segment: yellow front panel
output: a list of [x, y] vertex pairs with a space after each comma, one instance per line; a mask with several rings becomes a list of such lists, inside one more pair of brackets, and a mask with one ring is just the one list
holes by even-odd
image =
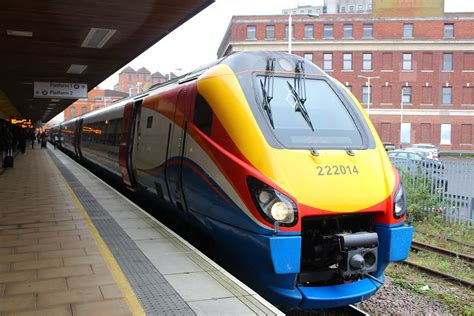
[[[392, 168], [373, 126], [369, 122], [369, 128], [374, 136], [376, 143], [376, 149], [362, 150], [355, 150], [355, 156], [350, 156], [343, 150], [321, 150], [318, 157], [311, 155], [310, 150], [275, 149], [268, 145], [249, 107], [244, 94], [235, 75], [227, 65], [219, 65], [203, 76], [197, 83], [199, 93], [204, 96], [211, 106], [216, 116], [242, 153], [253, 166], [280, 186], [295, 198], [300, 203], [320, 209], [337, 212], [350, 212], [370, 207], [383, 201], [391, 194], [395, 183], [395, 176]], [[347, 174], [331, 175], [325, 174], [320, 176], [319, 167], [327, 170], [327, 166], [331, 168], [335, 166], [343, 167]], [[347, 171], [355, 166], [358, 173]], [[363, 111], [362, 107], [356, 102], [359, 110]]]

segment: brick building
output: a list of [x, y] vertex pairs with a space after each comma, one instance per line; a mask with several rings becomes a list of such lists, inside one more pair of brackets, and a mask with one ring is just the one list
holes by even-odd
[[[366, 13], [360, 14], [327, 14], [316, 17], [293, 14], [293, 29], [292, 52], [310, 60], [348, 87], [367, 109], [369, 101], [369, 89], [366, 77], [375, 77], [370, 82], [370, 116], [383, 141], [397, 144], [432, 143], [444, 150], [474, 150], [474, 13], [442, 13], [436, 16], [404, 17], [381, 17]], [[218, 58], [239, 51], [258, 50], [288, 51], [288, 15], [263, 16], [233, 16], [218, 51]]]
[[126, 93], [131, 95], [139, 93], [148, 89], [153, 85], [164, 82], [171, 78], [171, 79], [177, 76], [172, 72], [166, 76], [162, 75], [159, 71], [152, 74], [149, 70], [143, 67], [135, 71], [132, 67], [127, 67], [119, 73], [119, 82], [114, 86], [114, 90]]
[[117, 91], [104, 89], [97, 89], [97, 88], [88, 92], [88, 99], [80, 99], [75, 102], [68, 107], [64, 112], [64, 119], [68, 120], [88, 112], [108, 105], [121, 98], [128, 97], [128, 93], [125, 93]]
[[114, 90], [96, 88], [88, 92], [88, 99], [79, 99], [68, 107], [64, 112], [64, 119], [65, 121], [101, 107], [109, 105], [117, 100], [142, 92], [150, 88], [152, 85], [164, 82], [171, 78], [172, 79], [178, 77], [172, 72], [165, 76], [158, 72], [152, 73], [144, 67], [141, 68], [136, 71], [131, 67], [127, 67], [119, 73], [119, 82], [114, 86]]

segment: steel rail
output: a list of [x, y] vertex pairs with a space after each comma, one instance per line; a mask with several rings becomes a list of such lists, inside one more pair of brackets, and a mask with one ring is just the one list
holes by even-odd
[[452, 276], [436, 270], [431, 269], [409, 261], [401, 261], [403, 262], [399, 262], [399, 264], [405, 265], [413, 268], [420, 271], [438, 278], [444, 280], [449, 281], [449, 282], [461, 285], [466, 288], [470, 289], [474, 287], [474, 283], [473, 283], [469, 281]]
[[[447, 241], [453, 242], [465, 247], [474, 248], [474, 244], [469, 243], [461, 241], [448, 237], [443, 237], [443, 239], [445, 239]], [[429, 233], [423, 231], [417, 230], [417, 233], [420, 233], [426, 236], [435, 238], [439, 238], [439, 236]]]
[[416, 241], [413, 240], [412, 243], [411, 248], [415, 250], [425, 250], [440, 254], [446, 256], [452, 257], [454, 258], [458, 258], [471, 264], [474, 264], [474, 257], [472, 256], [454, 252], [443, 248]]

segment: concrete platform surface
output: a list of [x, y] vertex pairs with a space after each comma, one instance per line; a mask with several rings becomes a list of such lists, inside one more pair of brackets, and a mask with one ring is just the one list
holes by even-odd
[[0, 315], [200, 315], [278, 315], [282, 313], [201, 253], [192, 246], [61, 152], [50, 148], [45, 150], [38, 148], [16, 156], [14, 168], [6, 170], [0, 177]]

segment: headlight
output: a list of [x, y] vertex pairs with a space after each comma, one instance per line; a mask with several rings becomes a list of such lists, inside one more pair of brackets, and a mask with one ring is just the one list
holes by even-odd
[[395, 220], [396, 219], [398, 219], [404, 216], [406, 212], [406, 199], [402, 184], [401, 183], [394, 197], [394, 207], [393, 212]]
[[271, 206], [270, 213], [272, 218], [282, 223], [289, 223], [293, 222], [294, 218], [294, 210], [293, 206], [281, 201], [277, 202], [276, 202]]
[[252, 198], [258, 210], [261, 214], [269, 223], [274, 224], [277, 220], [281, 226], [286, 226], [286, 227], [295, 225], [297, 221], [297, 206], [291, 199], [279, 191], [252, 177], [248, 177], [247, 181]]

